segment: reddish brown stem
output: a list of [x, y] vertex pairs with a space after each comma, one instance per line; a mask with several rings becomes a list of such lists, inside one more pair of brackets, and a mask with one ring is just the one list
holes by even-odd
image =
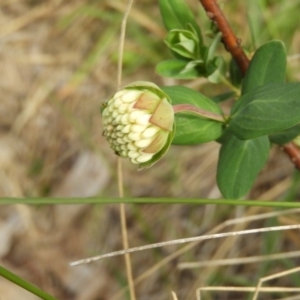
[[296, 168], [300, 170], [300, 150], [298, 146], [295, 143], [291, 142], [286, 144], [282, 146], [282, 148], [285, 153], [289, 156], [291, 160], [294, 164]]
[[215, 0], [199, 0], [207, 13], [207, 16], [213, 21], [214, 21], [222, 35], [222, 41], [227, 51], [231, 53], [232, 56], [236, 61], [243, 74], [245, 74], [247, 70], [249, 64], [249, 60], [245, 53], [241, 47], [241, 42], [235, 35], [219, 6]]
[[187, 104], [177, 104], [179, 105], [174, 105], [173, 108], [175, 114], [179, 112], [188, 112], [193, 113], [205, 118], [214, 120], [220, 122], [224, 123], [225, 121], [225, 119], [220, 115], [210, 112], [194, 106]]
[[[222, 35], [222, 41], [226, 49], [232, 56], [236, 61], [241, 71], [245, 75], [249, 65], [249, 60], [242, 48], [240, 40], [236, 37], [228, 22], [220, 8], [216, 0], [199, 0], [202, 5], [206, 11], [209, 18], [214, 21]], [[291, 142], [282, 146], [283, 151], [288, 155], [290, 159], [294, 164], [297, 169], [300, 170], [300, 149], [295, 143]]]

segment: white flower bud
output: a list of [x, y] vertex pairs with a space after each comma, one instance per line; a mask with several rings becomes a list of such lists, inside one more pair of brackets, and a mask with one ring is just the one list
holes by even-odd
[[110, 144], [115, 153], [122, 157], [129, 158], [133, 164], [138, 164], [141, 168], [150, 166], [163, 156], [168, 149], [174, 136], [174, 112], [168, 96], [153, 83], [145, 82], [136, 82], [126, 86], [103, 104], [102, 110], [103, 124], [103, 134]]

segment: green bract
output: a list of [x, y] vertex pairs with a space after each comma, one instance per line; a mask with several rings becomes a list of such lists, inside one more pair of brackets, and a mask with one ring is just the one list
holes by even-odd
[[[195, 145], [212, 141], [220, 137], [222, 133], [223, 123], [196, 115], [187, 111], [182, 111], [175, 114], [176, 132], [172, 144], [179, 145]], [[181, 86], [164, 86], [166, 87], [161, 87], [164, 92], [167, 93], [172, 100], [172, 105], [185, 104], [189, 104], [195, 107], [197, 107], [209, 112], [217, 114], [221, 116], [222, 112], [220, 107], [210, 99], [206, 97], [202, 94], [194, 90]]]
[[149, 82], [139, 81], [126, 86], [104, 103], [102, 107], [103, 127], [103, 134], [106, 138], [117, 155], [130, 159], [132, 163], [137, 164], [142, 168], [151, 166], [165, 154], [171, 143], [174, 133], [174, 112], [168, 96], [154, 84]]

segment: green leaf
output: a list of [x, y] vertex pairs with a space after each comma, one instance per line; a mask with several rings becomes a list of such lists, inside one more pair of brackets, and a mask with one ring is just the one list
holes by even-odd
[[241, 198], [250, 190], [257, 176], [267, 161], [270, 147], [269, 141], [267, 136], [260, 137], [255, 139], [245, 141], [232, 136], [221, 148], [219, 156], [219, 159], [217, 171], [217, 182], [220, 190], [225, 198]]
[[207, 72], [208, 74], [207, 79], [212, 83], [218, 83], [222, 81], [222, 77], [223, 79], [225, 76], [226, 69], [225, 66], [225, 62], [222, 56], [219, 57], [215, 57], [215, 58], [212, 62], [207, 65]]
[[256, 90], [243, 95], [233, 108], [231, 114], [232, 118], [230, 122], [230, 126], [235, 135], [241, 139], [250, 139], [261, 136], [280, 132], [294, 126], [300, 122], [300, 83], [284, 83], [280, 84], [275, 84], [264, 86]]
[[269, 136], [270, 141], [276, 144], [282, 145], [292, 140], [298, 136], [299, 134], [300, 136], [300, 124], [298, 124], [294, 126], [278, 133], [277, 134], [273, 134]]
[[166, 45], [174, 52], [178, 54], [185, 59], [187, 58], [192, 60], [201, 58], [200, 57], [199, 46], [199, 39], [192, 25], [188, 24], [187, 26], [189, 30], [175, 29], [169, 31], [164, 41], [165, 41]]
[[202, 41], [202, 36], [201, 31], [198, 25], [192, 12], [184, 0], [159, 0], [159, 6], [161, 14], [166, 30], [179, 29], [186, 29], [186, 24], [191, 24], [197, 32], [200, 41]]
[[232, 132], [230, 127], [226, 127], [223, 131], [221, 136], [218, 138], [217, 142], [223, 145], [224, 144], [226, 144], [230, 139], [231, 141], [232, 136], [235, 136]]
[[199, 61], [193, 61], [189, 62], [180, 60], [166, 60], [159, 63], [156, 67], [156, 73], [157, 73], [162, 76], [166, 77], [170, 77], [180, 79], [194, 79], [200, 76], [201, 72], [205, 73], [205, 70], [201, 71], [201, 67], [199, 65], [202, 63]]
[[219, 32], [214, 38], [212, 42], [209, 47], [208, 47], [206, 51], [205, 58], [206, 63], [208, 63], [215, 58], [215, 53], [216, 49], [220, 42], [221, 41], [222, 33]]
[[[183, 145], [191, 145], [203, 143], [217, 139], [222, 133], [222, 123], [208, 119], [199, 117], [187, 112], [181, 112], [176, 114], [175, 115], [176, 130], [172, 144]], [[190, 104], [211, 112], [219, 114], [222, 114], [220, 107], [210, 99], [195, 91], [183, 86], [167, 86], [161, 88], [171, 99], [173, 105], [180, 104]]]
[[281, 41], [271, 41], [261, 46], [255, 53], [252, 59], [244, 79], [242, 86], [242, 94], [244, 94], [253, 91], [259, 87], [263, 86], [267, 84], [284, 83], [286, 75], [286, 53], [284, 45]]

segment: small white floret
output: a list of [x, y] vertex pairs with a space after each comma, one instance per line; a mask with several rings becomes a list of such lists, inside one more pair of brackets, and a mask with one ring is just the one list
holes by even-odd
[[139, 140], [134, 143], [138, 148], [144, 148], [149, 146], [153, 140], [150, 138], [148, 139], [143, 139]]
[[125, 135], [124, 134], [123, 139], [126, 143], [130, 143], [133, 141], [129, 139], [127, 135]]
[[112, 104], [115, 100], [113, 97], [111, 98], [107, 101], [107, 104], [108, 106]]
[[121, 124], [123, 125], [118, 125], [123, 127], [121, 128], [123, 129], [120, 129], [122, 133], [126, 134], [130, 132], [131, 130], [132, 125], [131, 124], [125, 125]]
[[118, 131], [116, 133], [117, 137], [121, 137], [121, 139], [124, 135], [122, 132]]
[[127, 93], [127, 90], [121, 90], [117, 92], [114, 96], [114, 98], [118, 98], [122, 96], [126, 93]]
[[133, 123], [135, 123], [137, 118], [140, 116], [142, 116], [146, 113], [145, 112], [140, 110], [136, 110], [132, 112], [131, 112], [129, 116], [129, 121]]
[[130, 142], [132, 143], [128, 143], [127, 146], [128, 150], [135, 151], [139, 150], [138, 149], [134, 144], [135, 143]]
[[133, 141], [137, 141], [141, 139], [141, 134], [140, 133], [136, 133], [130, 132], [128, 135], [129, 139], [131, 139]]
[[108, 131], [113, 131], [114, 127], [110, 124], [108, 125], [107, 125], [105, 129]]
[[119, 151], [118, 153], [121, 157], [126, 158], [128, 157], [128, 151]]
[[128, 153], [128, 157], [132, 159], [133, 159], [137, 158], [140, 154], [136, 151], [129, 151]]
[[140, 133], [144, 131], [147, 127], [143, 125], [139, 125], [135, 124], [133, 126], [132, 124], [131, 131], [131, 132]]
[[126, 103], [122, 103], [124, 104], [120, 105], [117, 109], [120, 114], [124, 114], [123, 113], [127, 112], [128, 104]]
[[112, 113], [114, 109], [114, 106], [113, 105], [109, 105], [107, 108], [110, 114], [111, 113]]
[[112, 119], [113, 117], [115, 119], [119, 114], [120, 113], [116, 110], [115, 109], [112, 113], [111, 117], [112, 115]]
[[134, 164], [138, 164], [140, 163], [136, 160], [138, 159], [133, 158], [135, 159], [131, 159], [131, 162]]
[[159, 127], [155, 126], [150, 126], [152, 127], [148, 127], [142, 134], [142, 137], [145, 138], [150, 138], [154, 136], [160, 129]]
[[130, 124], [130, 117], [129, 119], [130, 115], [128, 114], [123, 114], [125, 115], [120, 115], [120, 120], [119, 122], [125, 125]]
[[105, 116], [106, 118], [109, 114], [109, 111], [107, 109], [106, 107], [102, 112], [102, 115], [105, 120]]
[[153, 154], [145, 153], [147, 154], [143, 154], [136, 159], [137, 162], [139, 163], [143, 163], [148, 161], [152, 159], [150, 158], [152, 158], [154, 154]]
[[126, 143], [123, 139], [122, 137], [119, 137], [116, 139], [116, 143], [119, 145], [125, 144]]
[[116, 98], [113, 104], [114, 107], [117, 108], [123, 104], [123, 102], [121, 98], [117, 98], [117, 100]]
[[149, 121], [151, 117], [151, 114], [147, 114], [145, 113], [142, 115], [137, 117], [136, 122], [135, 120], [136, 124], [142, 125], [145, 125], [146, 126], [150, 124]]
[[126, 93], [123, 94], [121, 98], [122, 98], [123, 102], [128, 103], [130, 103], [137, 100], [140, 96], [142, 93], [142, 91], [132, 90], [126, 90]]

